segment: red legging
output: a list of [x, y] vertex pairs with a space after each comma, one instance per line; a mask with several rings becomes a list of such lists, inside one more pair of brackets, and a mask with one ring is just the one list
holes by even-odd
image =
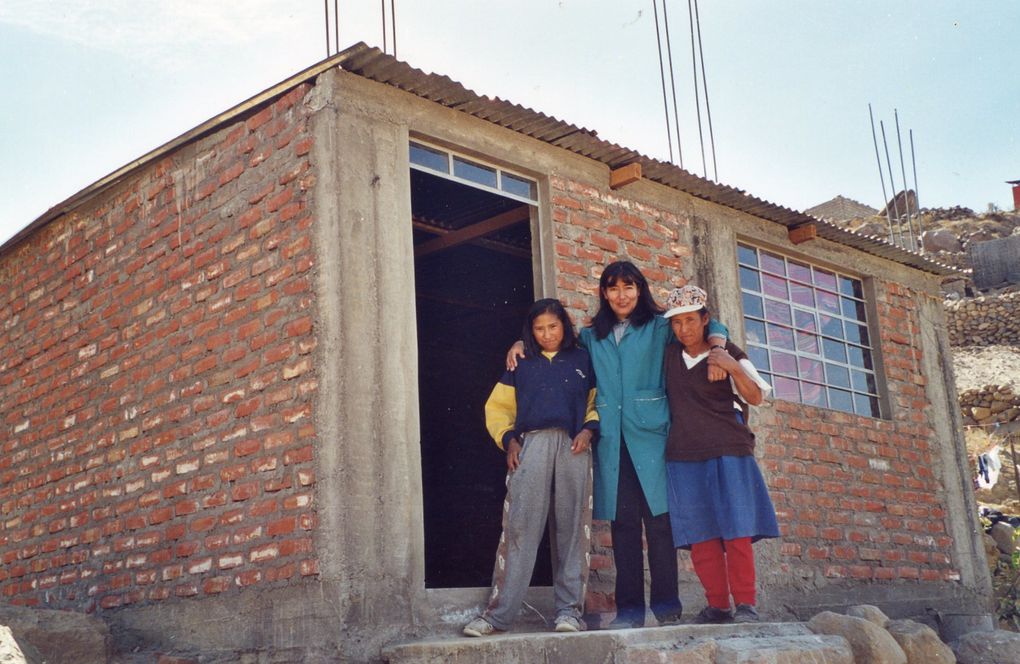
[[755, 569], [751, 537], [744, 537], [725, 541], [719, 539], [709, 540], [691, 545], [691, 557], [694, 568], [705, 590], [706, 600], [713, 607], [729, 611], [731, 593], [735, 604], [755, 604]]

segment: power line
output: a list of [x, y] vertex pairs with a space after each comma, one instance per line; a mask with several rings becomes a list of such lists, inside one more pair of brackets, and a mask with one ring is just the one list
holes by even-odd
[[324, 21], [326, 41], [326, 55], [327, 59], [331, 54], [330, 43], [329, 16], [328, 0], [324, 0]]
[[668, 144], [670, 163], [674, 162], [672, 139], [669, 116], [669, 109], [665, 83], [665, 77], [662, 54], [661, 43], [657, 6], [656, 0], [652, 0], [655, 23], [661, 82]]
[[697, 29], [698, 51], [701, 65], [702, 83], [705, 97], [706, 111], [710, 136], [714, 176], [714, 180], [718, 182], [718, 175], [712, 118], [710, 109], [708, 88], [707, 87], [707, 78], [705, 72], [705, 66], [702, 47], [702, 41], [700, 27], [700, 20], [697, 0], [694, 0], [695, 22]]
[[679, 162], [680, 167], [683, 168], [683, 159], [679, 125], [680, 125], [676, 95], [674, 70], [673, 69], [673, 60], [671, 50], [671, 43], [666, 0], [663, 0], [663, 9], [664, 29], [666, 37], [672, 95], [674, 114], [674, 120], [677, 142], [677, 146]]
[[694, 21], [691, 0], [688, 0], [689, 18], [692, 53], [692, 67], [694, 86], [694, 90], [699, 138], [703, 165], [703, 174], [707, 179], [707, 168], [701, 119], [700, 104], [700, 99], [698, 89], [697, 58], [696, 59]]

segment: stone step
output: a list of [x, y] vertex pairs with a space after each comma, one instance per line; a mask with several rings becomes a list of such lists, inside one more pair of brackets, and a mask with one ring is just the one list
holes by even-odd
[[[711, 664], [716, 661], [735, 664], [745, 662], [775, 662], [779, 664], [810, 662], [817, 664], [852, 664], [853, 659], [839, 658], [837, 641], [847, 644], [840, 638], [814, 636], [802, 623], [760, 623], [737, 625], [687, 625], [610, 631], [606, 630], [570, 634], [513, 632], [480, 638], [438, 638], [394, 645], [383, 650], [383, 658], [391, 664], [506, 664], [522, 662], [549, 664], [601, 663], [606, 664], [648, 664], [662, 662]], [[792, 639], [785, 647], [792, 652], [795, 646], [805, 653], [814, 653], [814, 660], [806, 655], [800, 660], [780, 653], [784, 639]], [[761, 649], [764, 659], [753, 659], [755, 641]], [[713, 651], [712, 659], [698, 653]]]

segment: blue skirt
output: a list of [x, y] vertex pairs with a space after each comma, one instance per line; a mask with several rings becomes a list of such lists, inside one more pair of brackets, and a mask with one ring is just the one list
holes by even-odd
[[697, 462], [667, 462], [669, 509], [674, 545], [679, 548], [690, 548], [691, 544], [719, 538], [723, 540], [750, 537], [752, 541], [780, 536], [776, 515], [764, 480], [754, 456], [724, 456]]

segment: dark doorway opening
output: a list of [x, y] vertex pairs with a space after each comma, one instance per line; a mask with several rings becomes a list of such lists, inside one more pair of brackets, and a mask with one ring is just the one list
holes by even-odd
[[[502, 503], [505, 495], [505, 456], [495, 445], [485, 429], [484, 403], [503, 370], [506, 349], [520, 337], [521, 325], [535, 294], [531, 245], [532, 205], [447, 178], [413, 169], [410, 174], [414, 234], [424, 515], [426, 588], [481, 587], [489, 585], [501, 526]], [[544, 541], [532, 583], [551, 585], [548, 543]]]

